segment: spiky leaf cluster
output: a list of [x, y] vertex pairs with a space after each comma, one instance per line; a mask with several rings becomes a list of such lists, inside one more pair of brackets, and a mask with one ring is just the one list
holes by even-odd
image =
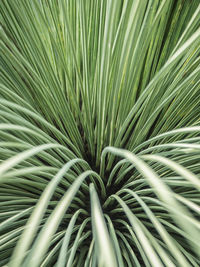
[[181, 0], [0, 0], [0, 212], [0, 266], [19, 267], [55, 266], [60, 267], [109, 267], [154, 266], [183, 267], [200, 266], [200, 179], [200, 6], [199, 1]]

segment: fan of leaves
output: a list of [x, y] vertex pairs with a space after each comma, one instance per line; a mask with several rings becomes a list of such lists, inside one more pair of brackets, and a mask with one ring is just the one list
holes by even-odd
[[200, 1], [176, 0], [0, 0], [0, 196], [0, 266], [19, 267], [55, 266], [100, 267], [152, 266], [156, 267], [165, 266], [173, 267], [200, 266], [200, 206], [200, 125]]

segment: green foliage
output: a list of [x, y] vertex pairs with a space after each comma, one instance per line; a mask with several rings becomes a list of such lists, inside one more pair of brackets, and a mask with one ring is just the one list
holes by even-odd
[[19, 267], [55, 266], [60, 267], [83, 266], [87, 267], [176, 266], [187, 267], [200, 265], [200, 179], [200, 5], [198, 0], [10, 0], [0, 0], [0, 196], [0, 266]]

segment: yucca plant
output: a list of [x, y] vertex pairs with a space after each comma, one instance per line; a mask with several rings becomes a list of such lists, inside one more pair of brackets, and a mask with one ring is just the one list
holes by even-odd
[[0, 7], [0, 181], [0, 266], [19, 267], [56, 266], [99, 267], [164, 266], [200, 266], [200, 179], [200, 7], [199, 0], [0, 0]]

